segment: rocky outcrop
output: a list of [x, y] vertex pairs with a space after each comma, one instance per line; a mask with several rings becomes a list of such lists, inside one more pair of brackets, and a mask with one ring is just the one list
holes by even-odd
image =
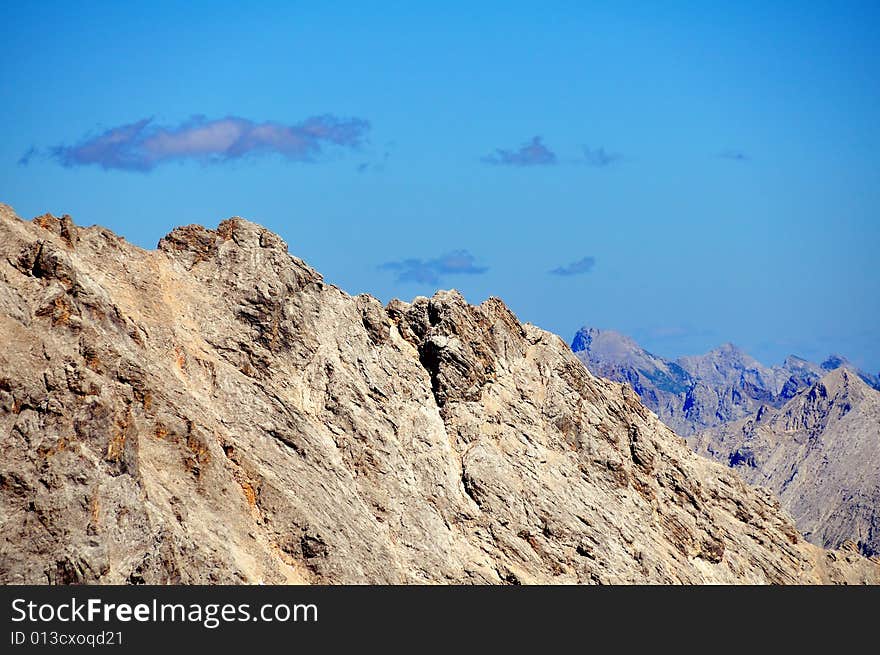
[[47, 216], [25, 223], [5, 207], [0, 210], [0, 438], [0, 583], [297, 583], [753, 583], [878, 582], [880, 566], [852, 552], [822, 550], [804, 541], [772, 495], [748, 487], [733, 470], [695, 455], [623, 385], [592, 377], [560, 338], [519, 321], [497, 298], [472, 307], [455, 291], [384, 306], [369, 296], [350, 297], [293, 256], [279, 237], [238, 217], [223, 221], [215, 231], [194, 225], [174, 230], [152, 251], [140, 250], [103, 228], [77, 228], [69, 219]]
[[701, 433], [692, 441], [698, 452], [712, 456], [736, 468], [742, 477], [753, 484], [765, 486], [777, 494], [810, 542], [827, 547], [841, 547], [849, 542], [865, 555], [880, 556], [880, 394], [866, 384], [860, 376], [844, 368], [836, 368], [780, 408], [765, 407], [754, 416]]

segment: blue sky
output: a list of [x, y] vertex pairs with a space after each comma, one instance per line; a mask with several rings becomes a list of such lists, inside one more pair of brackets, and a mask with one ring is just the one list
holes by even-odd
[[456, 287], [475, 303], [492, 294], [502, 297], [521, 318], [570, 338], [581, 324], [622, 330], [666, 357], [699, 352], [729, 340], [771, 364], [792, 353], [815, 359], [837, 350], [874, 372], [880, 369], [880, 272], [880, 4], [862, 2], [719, 3], [414, 3], [235, 3], [3, 3], [0, 14], [0, 198], [27, 218], [47, 211], [70, 214], [81, 224], [101, 223], [148, 248], [175, 225], [242, 215], [280, 232], [294, 252], [350, 293], [370, 292], [385, 301]]

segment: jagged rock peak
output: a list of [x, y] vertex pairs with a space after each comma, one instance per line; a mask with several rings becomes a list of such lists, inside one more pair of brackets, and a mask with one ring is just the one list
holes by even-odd
[[278, 236], [260, 225], [236, 216], [220, 222], [216, 230], [212, 230], [196, 224], [178, 227], [160, 240], [158, 246], [160, 250], [171, 251], [188, 250], [201, 253], [207, 249], [215, 248], [222, 243], [232, 240], [237, 246], [246, 247], [273, 248], [287, 253], [287, 244]]

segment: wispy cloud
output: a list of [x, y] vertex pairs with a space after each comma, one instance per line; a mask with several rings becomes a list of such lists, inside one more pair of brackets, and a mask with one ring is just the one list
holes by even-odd
[[438, 284], [442, 277], [449, 275], [477, 275], [486, 273], [489, 268], [477, 265], [475, 257], [466, 250], [455, 250], [433, 259], [420, 259], [414, 258], [384, 263], [378, 268], [394, 272], [396, 280], [400, 282], [413, 282], [423, 284]]
[[740, 162], [746, 162], [751, 160], [751, 157], [746, 153], [742, 151], [734, 149], [726, 149], [718, 153], [717, 157], [723, 159]]
[[17, 164], [23, 167], [29, 165], [32, 159], [38, 155], [38, 151], [36, 147], [31, 147], [18, 159]]
[[551, 165], [557, 162], [556, 154], [544, 145], [541, 136], [534, 136], [531, 141], [524, 143], [518, 150], [496, 149], [494, 153], [482, 158], [482, 162], [496, 165], [524, 166]]
[[607, 167], [621, 160], [622, 156], [619, 154], [606, 151], [603, 147], [593, 149], [587, 146], [583, 146], [584, 162], [588, 165], [596, 167]]
[[550, 274], [560, 276], [574, 276], [589, 273], [595, 267], [596, 261], [594, 257], [590, 256], [586, 256], [581, 259], [564, 266], [560, 266], [549, 271]]
[[234, 116], [213, 120], [197, 115], [177, 126], [160, 126], [150, 118], [112, 128], [98, 135], [89, 137], [72, 146], [64, 145], [51, 148], [48, 154], [66, 167], [96, 165], [102, 168], [146, 172], [166, 162], [194, 160], [206, 163], [217, 163], [238, 159], [250, 155], [276, 154], [293, 161], [309, 162], [315, 160], [327, 144], [354, 149], [361, 145], [370, 127], [368, 121], [357, 118], [342, 119], [329, 114], [309, 118], [293, 125], [269, 121], [260, 123]]

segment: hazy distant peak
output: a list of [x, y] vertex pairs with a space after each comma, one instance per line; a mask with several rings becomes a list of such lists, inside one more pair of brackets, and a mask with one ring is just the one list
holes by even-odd
[[612, 330], [600, 329], [588, 326], [583, 326], [576, 334], [572, 341], [571, 347], [574, 352], [578, 352], [591, 349], [594, 345], [616, 345], [625, 349], [641, 349], [633, 339], [619, 332]]
[[785, 358], [782, 364], [782, 368], [791, 369], [807, 369], [812, 370], [821, 368], [817, 364], [799, 356], [792, 354]]
[[820, 365], [822, 370], [827, 371], [841, 370], [846, 369], [852, 373], [868, 386], [876, 390], [880, 390], [880, 375], [874, 375], [866, 372], [860, 369], [844, 356], [837, 354], [831, 354]]
[[745, 371], [752, 371], [763, 377], [772, 377], [772, 372], [738, 347], [731, 343], [726, 343], [702, 355], [685, 356], [676, 360], [681, 367], [693, 376], [701, 379], [713, 386], [725, 383], [729, 383], [740, 378]]
[[709, 358], [723, 359], [728, 361], [745, 362], [753, 363], [757, 364], [758, 362], [742, 349], [731, 342], [727, 342], [711, 350], [702, 357]]
[[571, 345], [572, 352], [579, 352], [589, 349], [594, 337], [599, 333], [598, 329], [586, 326], [584, 326], [578, 330], [573, 339]]
[[850, 364], [849, 360], [844, 356], [837, 354], [831, 354], [819, 365], [825, 370], [830, 371]]
[[634, 353], [650, 355], [639, 346], [637, 342], [630, 337], [613, 330], [608, 330], [585, 326], [578, 331], [572, 341], [571, 347], [574, 352], [591, 351], [600, 351], [619, 356]]

